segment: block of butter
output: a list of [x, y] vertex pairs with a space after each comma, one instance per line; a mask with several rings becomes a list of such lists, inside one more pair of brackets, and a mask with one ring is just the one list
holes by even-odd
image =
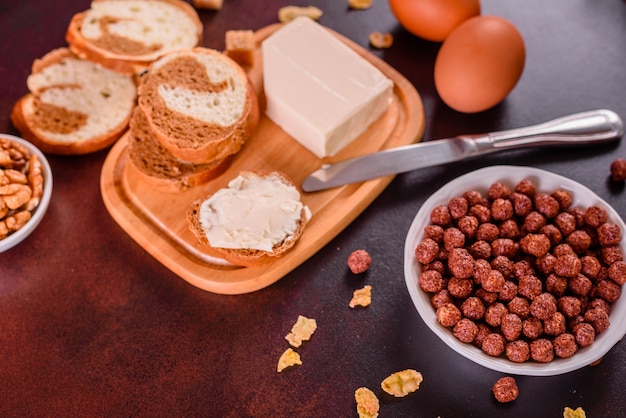
[[266, 115], [286, 132], [318, 157], [333, 156], [362, 133], [387, 110], [392, 96], [393, 82], [378, 69], [342, 42], [319, 24], [307, 17], [300, 17], [288, 23], [268, 37], [262, 44], [264, 89], [267, 101]]

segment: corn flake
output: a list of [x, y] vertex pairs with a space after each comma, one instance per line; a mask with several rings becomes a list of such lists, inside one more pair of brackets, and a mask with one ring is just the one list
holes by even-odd
[[420, 384], [423, 380], [422, 374], [412, 369], [407, 369], [392, 374], [383, 380], [381, 384], [382, 389], [389, 394], [398, 397], [403, 397], [419, 389]]
[[563, 417], [566, 418], [586, 418], [586, 414], [582, 407], [579, 407], [575, 410], [569, 407], [565, 407], [563, 413]]
[[348, 6], [352, 9], [359, 9], [359, 10], [363, 9], [367, 9], [371, 7], [373, 3], [373, 0], [348, 0]]
[[387, 49], [391, 47], [393, 43], [393, 35], [389, 33], [373, 32], [369, 34], [369, 41], [371, 46], [378, 49]]
[[280, 372], [289, 367], [296, 365], [303, 365], [299, 354], [289, 347], [280, 357], [278, 361], [277, 371]]
[[278, 12], [278, 18], [281, 23], [287, 23], [293, 20], [298, 17], [303, 16], [309, 17], [314, 20], [318, 20], [323, 14], [322, 10], [314, 6], [308, 6], [304, 7], [296, 6], [285, 6], [280, 8]]
[[303, 341], [309, 340], [317, 328], [316, 319], [310, 319], [299, 314], [297, 321], [293, 326], [290, 333], [284, 338], [294, 347], [300, 347]]
[[349, 303], [350, 308], [355, 308], [356, 306], [360, 306], [365, 307], [371, 305], [371, 291], [372, 287], [370, 285], [366, 285], [361, 289], [355, 290], [353, 293], [353, 297]]
[[355, 392], [355, 398], [357, 405], [357, 412], [360, 418], [377, 418], [379, 410], [379, 401], [374, 392], [369, 389], [365, 387], [359, 387]]

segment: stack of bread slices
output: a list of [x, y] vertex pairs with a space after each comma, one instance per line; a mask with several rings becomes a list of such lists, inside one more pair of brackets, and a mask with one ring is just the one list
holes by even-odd
[[202, 23], [193, 7], [181, 0], [94, 0], [89, 9], [73, 16], [66, 32], [67, 47], [58, 48], [35, 60], [27, 84], [30, 91], [14, 105], [11, 116], [12, 122], [24, 138], [32, 142], [45, 152], [56, 154], [86, 154], [108, 147], [126, 131], [136, 103], [136, 77], [158, 58], [172, 51], [196, 47], [202, 39]]
[[129, 136], [129, 152], [134, 169], [162, 189], [175, 191], [201, 184], [223, 171], [228, 165], [230, 157], [238, 152], [257, 127], [259, 120], [259, 109], [257, 95], [244, 70], [234, 61], [221, 52], [207, 48], [199, 47], [170, 53], [157, 60], [141, 75], [138, 90], [138, 106], [133, 114]]

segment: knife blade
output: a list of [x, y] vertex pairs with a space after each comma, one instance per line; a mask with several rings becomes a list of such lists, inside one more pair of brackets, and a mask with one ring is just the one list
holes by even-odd
[[324, 165], [304, 179], [302, 189], [306, 192], [312, 192], [386, 176], [451, 162], [459, 161], [477, 156], [500, 151], [527, 147], [548, 146], [585, 145], [608, 142], [621, 138], [624, 133], [623, 123], [619, 115], [608, 109], [600, 109], [569, 115], [536, 125], [526, 127], [475, 135], [463, 135], [451, 138], [430, 141], [399, 147], [345, 160], [337, 163]]

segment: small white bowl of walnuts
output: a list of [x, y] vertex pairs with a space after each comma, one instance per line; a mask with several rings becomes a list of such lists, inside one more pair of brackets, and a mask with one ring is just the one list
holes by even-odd
[[492, 166], [469, 173], [450, 182], [436, 192], [425, 202], [412, 223], [406, 239], [404, 256], [406, 284], [415, 307], [427, 326], [450, 347], [467, 358], [488, 368], [510, 374], [545, 376], [569, 372], [599, 361], [626, 333], [626, 297], [620, 297], [622, 286], [626, 281], [626, 243], [622, 236], [626, 230], [624, 222], [613, 208], [585, 186], [554, 173], [530, 167], [512, 166]]
[[39, 224], [47, 210], [51, 198], [53, 182], [51, 168], [44, 154], [30, 142], [16, 136], [5, 134], [0, 134], [0, 252], [4, 252], [22, 242]]

